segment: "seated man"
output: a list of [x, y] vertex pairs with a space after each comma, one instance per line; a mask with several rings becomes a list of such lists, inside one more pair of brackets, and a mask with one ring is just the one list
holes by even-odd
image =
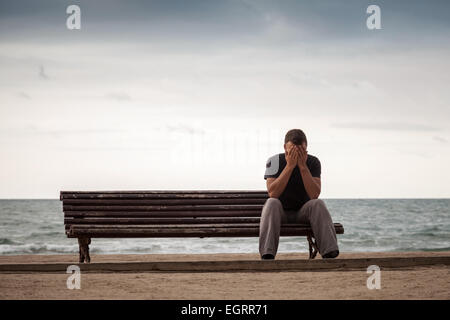
[[274, 155], [267, 161], [265, 176], [269, 196], [263, 208], [260, 222], [259, 249], [262, 259], [274, 259], [277, 252], [279, 240], [281, 223], [291, 223], [310, 224], [320, 253], [323, 258], [336, 258], [339, 254], [336, 233], [331, 217], [324, 202], [318, 198], [321, 190], [321, 164], [317, 157], [307, 154], [307, 140], [303, 131], [299, 129], [294, 129], [287, 132], [284, 147], [285, 153]]

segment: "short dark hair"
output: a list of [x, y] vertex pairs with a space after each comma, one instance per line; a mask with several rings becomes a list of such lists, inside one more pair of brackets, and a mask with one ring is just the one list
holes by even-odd
[[289, 141], [295, 144], [296, 145], [301, 145], [304, 141], [307, 145], [307, 139], [305, 134], [302, 130], [298, 129], [292, 129], [288, 131], [285, 136], [285, 143], [289, 142]]

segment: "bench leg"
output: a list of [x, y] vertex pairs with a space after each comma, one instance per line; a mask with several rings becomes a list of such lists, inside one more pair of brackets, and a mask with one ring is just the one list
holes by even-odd
[[90, 263], [89, 246], [90, 242], [91, 244], [91, 239], [86, 237], [87, 238], [78, 238], [79, 250], [79, 263]]
[[309, 245], [309, 259], [314, 259], [316, 256], [318, 252], [318, 248], [315, 239], [313, 239], [312, 235], [308, 235], [307, 238]]

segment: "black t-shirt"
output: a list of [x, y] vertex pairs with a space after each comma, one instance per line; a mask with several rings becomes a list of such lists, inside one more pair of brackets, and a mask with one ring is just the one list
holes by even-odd
[[[305, 189], [299, 168], [296, 166], [292, 173], [284, 191], [279, 198], [285, 210], [299, 210], [310, 198]], [[269, 158], [266, 163], [266, 169], [264, 179], [271, 178], [277, 178], [281, 173], [287, 164], [284, 153], [280, 153]], [[312, 176], [320, 178], [321, 172], [321, 165], [319, 159], [316, 157], [308, 154], [306, 164], [310, 171]]]

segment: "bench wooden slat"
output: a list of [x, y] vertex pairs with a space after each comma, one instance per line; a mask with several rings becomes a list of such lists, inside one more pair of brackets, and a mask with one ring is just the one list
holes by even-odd
[[71, 199], [63, 200], [63, 205], [66, 206], [70, 205], [74, 206], [78, 206], [82, 205], [87, 206], [110, 206], [114, 205], [131, 206], [163, 206], [186, 205], [228, 205], [226, 204], [235, 205], [241, 204], [248, 205], [253, 205], [251, 204], [262, 205], [266, 202], [266, 198], [255, 199], [251, 198], [242, 199], [240, 198], [231, 198], [229, 199]]
[[162, 206], [153, 205], [144, 206], [138, 205], [133, 206], [117, 205], [113, 206], [107, 205], [100, 206], [80, 205], [63, 205], [63, 211], [76, 211], [80, 210], [85, 211], [148, 211], [167, 211], [169, 210], [174, 211], [197, 210], [240, 210], [262, 210], [262, 205], [175, 205], [171, 206], [167, 205]]
[[266, 191], [260, 190], [118, 190], [114, 191], [108, 190], [103, 190], [99, 191], [60, 191], [60, 194], [64, 195], [69, 194], [115, 194], [113, 193], [120, 194], [211, 194], [215, 193], [220, 194], [254, 194], [267, 193]]
[[235, 197], [242, 198], [247, 196], [268, 197], [267, 191], [255, 190], [182, 190], [136, 190], [134, 191], [60, 191], [60, 200], [68, 199], [87, 198], [100, 198], [121, 197], [130, 198], [137, 197], [135, 198], [148, 197], [222, 197], [226, 197], [230, 196]]
[[203, 194], [193, 193], [160, 193], [162, 194], [154, 193], [84, 193], [78, 194], [66, 193], [62, 193], [60, 197], [61, 200], [79, 199], [245, 199], [249, 198], [258, 199], [264, 199], [268, 198], [267, 192], [262, 192], [260, 193], [248, 193], [243, 194], [239, 193], [207, 193]]
[[[179, 226], [190, 227], [188, 225], [193, 225], [197, 226], [210, 225], [222, 226], [229, 225], [238, 226], [248, 224], [259, 225], [260, 221], [260, 217], [220, 218], [209, 217], [207, 218], [135, 218], [131, 219], [125, 218], [84, 218], [64, 219], [64, 224], [69, 225], [112, 226], [117, 225], [118, 227], [123, 225], [128, 226], [140, 225], [155, 226]], [[302, 227], [305, 226], [310, 226], [304, 224], [284, 223], [280, 226]], [[342, 224], [338, 223], [334, 223], [335, 228], [343, 228]]]
[[[233, 223], [229, 224], [225, 223], [216, 224], [210, 223], [205, 223], [201, 224], [147, 224], [145, 225], [141, 224], [133, 225], [135, 224], [122, 225], [88, 224], [68, 224], [67, 227], [74, 229], [109, 229], [107, 230], [115, 229], [119, 230], [126, 229], [167, 229], [176, 228], [190, 230], [188, 229], [205, 228], [259, 228], [259, 223]], [[287, 223], [281, 225], [281, 228], [287, 228], [306, 229], [311, 230], [310, 225], [300, 224]], [[335, 223], [334, 226], [336, 231], [339, 232], [343, 231], [343, 227], [340, 223]]]
[[259, 217], [198, 217], [195, 218], [191, 217], [177, 217], [171, 218], [144, 218], [140, 217], [126, 218], [109, 217], [93, 218], [88, 217], [78, 218], [65, 218], [64, 221], [65, 224], [159, 224], [169, 224], [176, 223], [189, 224], [212, 223], [259, 223], [260, 219]]
[[129, 212], [123, 211], [65, 211], [65, 217], [156, 217], [175, 217], [244, 217], [259, 217], [261, 214], [261, 210], [225, 210], [217, 211], [213, 210], [203, 211], [196, 211], [187, 210], [183, 211], [133, 211]]
[[[185, 233], [187, 237], [193, 236], [192, 233], [199, 233], [203, 236], [217, 236], [226, 230], [233, 232], [241, 232], [241, 230], [247, 230], [242, 232], [246, 235], [249, 230], [255, 231], [259, 231], [259, 224], [249, 223], [247, 224], [224, 224], [184, 225], [124, 225], [120, 226], [114, 225], [70, 225], [68, 233], [71, 235], [81, 235], [87, 232], [94, 234], [110, 234], [114, 233], [127, 235], [135, 233], [144, 233], [149, 237], [156, 237], [166, 233], [173, 233], [177, 234], [181, 233]], [[296, 235], [307, 235], [312, 233], [311, 227], [309, 225], [301, 224], [283, 224], [281, 227], [281, 231]], [[334, 225], [337, 234], [342, 234], [344, 231], [342, 224], [336, 223]]]
[[[166, 237], [257, 237], [259, 234], [259, 227], [239, 228], [189, 228], [181, 230], [177, 228], [145, 229], [147, 228], [119, 229], [104, 229], [71, 227], [69, 237], [89, 236], [90, 237], [115, 237], [119, 238], [132, 237], [147, 237], [151, 238]], [[280, 232], [281, 236], [305, 236], [311, 233], [311, 229], [306, 229], [283, 227]]]
[[[141, 224], [133, 225], [135, 224], [121, 225], [95, 224], [73, 224], [70, 226], [77, 228], [107, 229], [112, 229], [116, 228], [119, 230], [128, 228], [133, 229], [133, 228], [140, 229], [150, 229], [173, 228], [189, 229], [196, 228], [238, 228], [253, 227], [258, 228], [260, 223], [211, 223], [207, 224], [203, 224], [145, 224]], [[281, 227], [304, 228], [310, 228], [310, 225], [300, 224], [285, 224]]]

